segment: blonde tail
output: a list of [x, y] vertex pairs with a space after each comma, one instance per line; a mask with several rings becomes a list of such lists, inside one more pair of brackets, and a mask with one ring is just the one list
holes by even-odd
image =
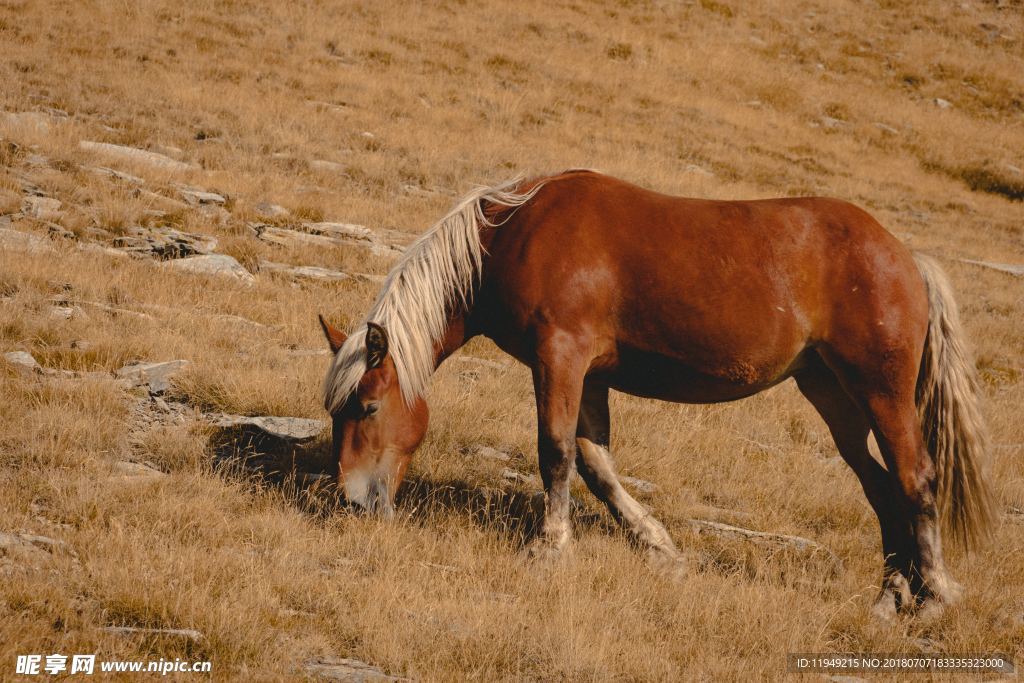
[[945, 274], [936, 261], [922, 254], [915, 254], [915, 260], [926, 284], [929, 300], [929, 324], [918, 382], [916, 400], [926, 446], [933, 460], [937, 475], [937, 504], [944, 531], [965, 548], [976, 547], [990, 537], [995, 517], [992, 493], [982, 466], [988, 444], [986, 425], [979, 406], [979, 391], [973, 362], [968, 352], [951, 286]]

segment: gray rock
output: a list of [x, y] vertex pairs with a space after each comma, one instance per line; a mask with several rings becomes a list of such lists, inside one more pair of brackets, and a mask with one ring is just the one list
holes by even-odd
[[311, 234], [322, 235], [341, 238], [354, 238], [359, 239], [372, 240], [374, 235], [373, 231], [366, 227], [361, 225], [355, 224], [331, 222], [304, 223], [304, 229]]
[[717, 522], [699, 519], [689, 519], [688, 522], [698, 535], [708, 534], [722, 538], [748, 541], [763, 547], [776, 549], [788, 547], [812, 555], [820, 555], [829, 560], [836, 572], [842, 569], [842, 562], [832, 551], [815, 541], [801, 537], [789, 535], [756, 531]]
[[651, 482], [641, 479], [629, 476], [619, 476], [620, 482], [642, 493], [651, 494], [658, 490], [658, 486]]
[[895, 128], [886, 124], [879, 122], [875, 122], [873, 125], [877, 128], [882, 131], [896, 136], [900, 132]]
[[1024, 276], [1024, 264], [1007, 264], [967, 259], [958, 259], [962, 262], [996, 270], [1018, 276]]
[[819, 120], [822, 126], [827, 129], [841, 129], [849, 126], [848, 122], [829, 116], [822, 116]]
[[314, 159], [309, 162], [310, 167], [315, 170], [328, 172], [343, 173], [345, 170], [345, 165], [330, 161], [318, 159]]
[[3, 117], [9, 125], [20, 127], [35, 132], [44, 134], [49, 132], [52, 119], [49, 115], [41, 112], [36, 112], [29, 111], [25, 112], [4, 112]]
[[348, 683], [387, 683], [399, 681], [407, 681], [411, 679], [398, 677], [385, 673], [382, 669], [354, 659], [329, 656], [323, 656], [308, 661], [303, 665], [306, 673], [315, 677]]
[[934, 98], [932, 101], [934, 105], [941, 109], [949, 109], [953, 107], [952, 103], [944, 99], [940, 98]]
[[196, 642], [200, 641], [203, 637], [201, 632], [193, 629], [153, 628], [122, 626], [105, 626], [102, 630], [109, 633], [128, 636], [133, 635], [153, 635], [181, 637]]
[[66, 543], [45, 536], [23, 533], [16, 533], [0, 532], [0, 555], [23, 553], [30, 553], [42, 551], [53, 552], [57, 550], [66, 548]]
[[167, 476], [167, 474], [155, 468], [145, 464], [128, 461], [119, 461], [114, 463], [113, 468], [115, 474], [114, 478], [123, 481], [149, 481], [161, 479]]
[[328, 281], [340, 281], [353, 279], [353, 276], [343, 272], [314, 266], [297, 266], [269, 261], [261, 261], [260, 266], [261, 270], [279, 273], [296, 277]]
[[536, 486], [540, 484], [540, 480], [536, 476], [524, 474], [508, 468], [504, 468], [501, 472], [501, 476], [506, 480], [531, 486]]
[[8, 228], [0, 228], [0, 248], [7, 250], [18, 251], [32, 253], [42, 253], [52, 251], [53, 247], [49, 240], [32, 233], [24, 232]]
[[209, 205], [223, 206], [227, 200], [222, 195], [193, 188], [181, 188], [180, 193], [187, 203], [194, 206]]
[[29, 196], [24, 199], [23, 208], [23, 213], [34, 218], [49, 220], [55, 217], [60, 209], [62, 204], [60, 201], [54, 198], [38, 196]]
[[485, 445], [478, 445], [469, 450], [475, 456], [490, 460], [501, 462], [509, 462], [513, 457], [507, 453]]
[[211, 254], [173, 260], [166, 263], [166, 267], [189, 272], [196, 274], [232, 278], [244, 284], [253, 284], [255, 279], [237, 260], [230, 256], [218, 254]]
[[138, 185], [146, 183], [143, 178], [127, 173], [106, 167], [98, 166], [86, 167], [89, 172], [114, 178], [127, 182]]
[[326, 425], [325, 421], [305, 418], [274, 416], [247, 416], [224, 414], [210, 415], [212, 425], [223, 430], [246, 431], [255, 431], [274, 438], [297, 443], [308, 441], [318, 436], [323, 430]]
[[[375, 255], [391, 255], [402, 252], [401, 247], [384, 243], [371, 237], [352, 235], [344, 235], [336, 231], [333, 235], [325, 234], [323, 229], [319, 234], [288, 229], [265, 225], [252, 225], [257, 235], [261, 240], [274, 244], [287, 246], [291, 244], [300, 243], [324, 246], [356, 246], [370, 250]], [[325, 224], [309, 224], [314, 226]]]
[[88, 318], [81, 308], [76, 306], [54, 306], [50, 308], [49, 317], [59, 320], [70, 320], [73, 318]]
[[8, 363], [17, 367], [21, 370], [28, 372], [41, 373], [43, 369], [30, 353], [23, 351], [13, 351], [4, 354], [4, 358]]
[[108, 143], [89, 141], [80, 141], [80, 147], [84, 150], [99, 153], [112, 158], [117, 158], [128, 162], [139, 163], [162, 169], [174, 171], [185, 171], [195, 169], [194, 165], [176, 160], [162, 154], [141, 149]]
[[699, 175], [706, 177], [714, 177], [714, 173], [698, 165], [694, 164], [688, 164], [684, 169], [684, 173], [691, 173]]
[[178, 359], [169, 361], [148, 363], [137, 363], [125, 366], [118, 370], [116, 376], [127, 379], [137, 386], [145, 386], [151, 394], [157, 395], [166, 392], [171, 388], [170, 379], [174, 374], [188, 365], [190, 361]]
[[207, 255], [216, 250], [217, 240], [214, 236], [183, 232], [170, 228], [133, 228], [125, 235], [113, 239], [114, 248], [122, 249], [132, 255], [165, 259], [185, 258], [190, 256]]
[[279, 205], [265, 202], [261, 202], [254, 207], [255, 211], [261, 215], [270, 218], [276, 218], [288, 216], [290, 212], [285, 208]]

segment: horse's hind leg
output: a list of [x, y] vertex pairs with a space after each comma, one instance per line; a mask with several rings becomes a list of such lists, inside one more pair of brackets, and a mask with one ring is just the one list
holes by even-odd
[[607, 506], [611, 514], [636, 540], [658, 556], [672, 560], [674, 564], [681, 562], [682, 557], [662, 524], [623, 488], [616, 475], [611, 457], [608, 451], [610, 440], [610, 423], [608, 405], [608, 386], [587, 381], [584, 386], [578, 421], [576, 440], [577, 450], [576, 461], [578, 471], [593, 494]]
[[894, 481], [899, 509], [904, 523], [909, 524], [912, 542], [910, 564], [905, 573], [911, 588], [922, 608], [937, 612], [943, 605], [952, 603], [959, 599], [962, 589], [946, 570], [942, 552], [935, 492], [935, 469], [924, 443], [914, 398], [914, 383], [905, 383], [902, 391], [887, 390], [867, 394], [867, 405], [873, 419], [875, 436], [884, 459]]
[[874, 612], [880, 617], [888, 619], [894, 617], [897, 609], [911, 604], [912, 594], [906, 577], [912, 557], [912, 547], [909, 525], [900, 522], [896, 504], [896, 493], [891, 476], [872, 456], [868, 447], [870, 424], [862, 410], [842, 386], [832, 371], [818, 358], [811, 366], [796, 376], [799, 389], [825, 421], [841, 455], [858, 477], [869, 503], [877, 515], [881, 531], [884, 562], [882, 589], [875, 603]]

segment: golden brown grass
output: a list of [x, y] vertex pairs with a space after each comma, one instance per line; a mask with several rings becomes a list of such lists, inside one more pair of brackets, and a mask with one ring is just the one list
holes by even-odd
[[[936, 255], [954, 280], [982, 379], [995, 444], [990, 461], [1002, 508], [1024, 507], [1022, 280], [957, 262], [956, 257], [1023, 262], [1019, 167], [1024, 146], [1024, 32], [1019, 7], [990, 3], [716, 2], [438, 3], [433, 5], [249, 3], [5, 3], [0, 9], [0, 109], [37, 115], [0, 118], [0, 213], [13, 215], [12, 228], [46, 235], [46, 221], [18, 215], [26, 193], [43, 193], [63, 202], [55, 222], [87, 241], [143, 224], [207, 233], [254, 271], [261, 259], [383, 274], [388, 260], [348, 248], [277, 247], [256, 240], [246, 226], [262, 201], [282, 205], [297, 220], [334, 220], [416, 232], [473, 183], [576, 166], [594, 167], [666, 192], [714, 197], [826, 194], [857, 201], [915, 248]], [[16, 653], [97, 652], [108, 658], [212, 659], [215, 679], [301, 679], [301, 662], [320, 654], [352, 656], [418, 679], [772, 679], [784, 676], [786, 651], [919, 651], [925, 638], [940, 652], [1021, 652], [1024, 644], [1024, 522], [1007, 516], [990, 548], [975, 555], [952, 554], [952, 568], [968, 587], [966, 601], [935, 623], [875, 624], [867, 616], [880, 568], [876, 522], [813, 409], [788, 384], [732, 406], [677, 406], [614, 396], [612, 445], [623, 472], [658, 483], [660, 490], [643, 498], [704, 567], [676, 583], [649, 568], [581, 487], [575, 553], [555, 566], [531, 564], [518, 554], [535, 488], [502, 479], [503, 466], [535, 473], [532, 393], [527, 370], [452, 363], [435, 376], [431, 426], [394, 524], [354, 517], [292, 492], [213, 471], [202, 425], [196, 418], [128, 440], [133, 428], [126, 393], [111, 378], [34, 378], [0, 366], [0, 530], [45, 534], [68, 546], [29, 565], [6, 562], [0, 589], [0, 677], [11, 676]], [[372, 283], [316, 284], [260, 272], [253, 287], [177, 274], [157, 264], [78, 250], [72, 241], [54, 241], [54, 253], [0, 252], [0, 348], [28, 350], [48, 368], [110, 372], [133, 360], [190, 359], [173, 391], [199, 409], [322, 417], [318, 395], [326, 358], [288, 352], [322, 347], [316, 313], [343, 324], [359, 317], [375, 294]], [[836, 576], [822, 563], [689, 535], [691, 515], [812, 538], [832, 549], [845, 565]], [[146, 147], [196, 164], [194, 171], [160, 171], [82, 151], [80, 139]], [[195, 628], [205, 635], [199, 644], [118, 636], [98, 630], [109, 624]], [[150, 461], [170, 474], [157, 482], [125, 483], [110, 467], [126, 458]], [[180, 183], [226, 194], [227, 214], [181, 206]], [[516, 455], [507, 465], [460, 454], [480, 442]], [[54, 296], [81, 307], [69, 321], [50, 316]], [[88, 169], [105, 166], [145, 178], [142, 186]], [[482, 358], [502, 358], [491, 345], [477, 340], [467, 351]], [[112, 313], [95, 304], [147, 314]]]

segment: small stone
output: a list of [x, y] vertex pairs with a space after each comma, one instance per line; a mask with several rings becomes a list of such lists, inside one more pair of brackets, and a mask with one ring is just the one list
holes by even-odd
[[26, 372], [42, 373], [43, 369], [30, 353], [23, 351], [13, 351], [4, 354], [4, 358], [9, 364], [13, 365]]
[[820, 116], [820, 122], [823, 127], [829, 129], [839, 129], [848, 127], [850, 125], [845, 121], [829, 116]]
[[884, 123], [879, 122], [875, 122], [873, 125], [877, 128], [882, 131], [896, 136], [900, 132], [895, 128]]
[[934, 105], [941, 109], [949, 109], [953, 106], [952, 103], [947, 100], [940, 98], [934, 98], [932, 101]]
[[304, 667], [307, 674], [323, 679], [353, 683], [390, 683], [411, 680], [390, 675], [379, 668], [355, 659], [324, 656], [305, 662]]
[[147, 387], [150, 393], [156, 395], [166, 392], [171, 388], [170, 379], [173, 375], [188, 365], [190, 361], [178, 359], [170, 361], [147, 363], [137, 363], [124, 366], [116, 372], [117, 376], [132, 381], [135, 385]]
[[694, 164], [687, 164], [683, 171], [686, 173], [691, 173], [709, 178], [714, 177], [714, 173], [698, 165]]
[[472, 454], [485, 459], [502, 462], [508, 462], [513, 458], [509, 454], [486, 445], [478, 445], [471, 450]]
[[210, 205], [223, 206], [227, 200], [222, 195], [197, 189], [188, 188], [184, 188], [179, 191], [184, 200], [193, 206]]
[[501, 476], [508, 481], [534, 486], [539, 484], [538, 478], [532, 475], [524, 474], [508, 468], [504, 468], [501, 472]]
[[145, 184], [145, 179], [131, 174], [106, 167], [97, 166], [95, 167], [86, 167], [86, 170], [99, 175], [103, 175], [115, 178], [127, 182], [138, 185]]
[[255, 279], [237, 260], [230, 256], [218, 254], [209, 254], [174, 260], [167, 262], [166, 267], [202, 275], [206, 275], [233, 278], [245, 284], [253, 284]]
[[254, 207], [255, 211], [265, 217], [272, 218], [287, 217], [290, 213], [287, 209], [279, 205], [265, 202], [261, 202]]

